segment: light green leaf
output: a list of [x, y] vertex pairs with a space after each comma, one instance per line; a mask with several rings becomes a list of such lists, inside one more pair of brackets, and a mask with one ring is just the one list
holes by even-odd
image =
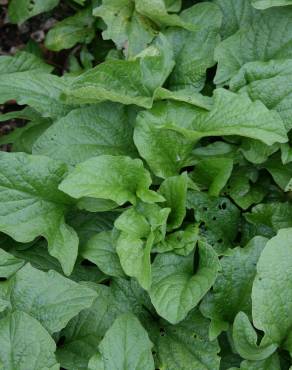
[[54, 354], [56, 347], [55, 342], [39, 322], [24, 312], [19, 311], [15, 311], [0, 320], [0, 365], [2, 369], [9, 370], [58, 370], [59, 368]]
[[66, 166], [60, 162], [56, 162], [46, 157], [38, 156], [33, 156], [22, 153], [7, 153], [1, 152], [0, 157], [0, 230], [20, 242], [30, 242], [40, 235], [46, 238], [48, 242], [49, 253], [60, 261], [65, 274], [70, 275], [77, 257], [78, 247], [78, 238], [76, 232], [69, 226], [65, 222], [64, 216], [72, 204], [72, 200], [66, 195], [58, 190], [58, 185], [67, 172]]
[[196, 164], [195, 169], [189, 176], [201, 187], [207, 189], [210, 196], [218, 196], [226, 184], [228, 180], [231, 175], [233, 167], [233, 160], [228, 158], [208, 158], [200, 161]]
[[11, 276], [24, 265], [24, 261], [20, 259], [15, 257], [11, 254], [8, 253], [2, 249], [0, 249], [0, 278], [8, 278]]
[[121, 105], [110, 103], [102, 103], [93, 107], [89, 107], [73, 110], [69, 114], [52, 125], [37, 141], [33, 147], [33, 153], [46, 155], [52, 158], [58, 159], [73, 165], [95, 156], [104, 154], [117, 155], [126, 155], [135, 156], [136, 152], [132, 138], [132, 121], [128, 114], [127, 109]]
[[218, 370], [220, 363], [220, 357], [218, 356], [219, 348], [217, 341], [209, 341], [208, 336], [208, 328], [209, 322], [202, 316], [198, 310], [193, 310], [184, 321], [174, 326], [164, 322], [161, 323], [160, 335], [157, 341], [158, 357], [161, 368], [164, 368], [168, 370], [178, 370], [178, 365], [180, 369], [201, 370]]
[[233, 331], [233, 336], [234, 344], [236, 349], [243, 358], [250, 360], [263, 360], [267, 358], [274, 353], [277, 348], [277, 344], [269, 344], [265, 346], [257, 345], [257, 334], [255, 330], [251, 324], [246, 314], [239, 312], [236, 317], [234, 322]]
[[186, 199], [188, 183], [188, 177], [186, 172], [178, 176], [169, 177], [163, 181], [159, 189], [159, 193], [167, 200], [162, 205], [171, 209], [167, 222], [167, 226], [169, 230], [175, 229], [181, 226], [185, 216], [186, 212]]
[[[239, 247], [232, 249], [228, 255], [220, 259], [221, 269], [218, 274], [218, 278], [213, 286], [213, 290], [206, 295], [203, 300], [200, 309], [204, 316], [209, 318], [216, 324], [226, 328], [228, 324], [232, 324], [236, 315], [240, 310], [251, 315], [251, 294], [252, 286], [256, 272], [256, 264], [260, 255], [266, 244], [267, 239], [263, 237], [257, 236], [250, 241], [244, 248]], [[210, 336], [217, 336], [220, 332], [214, 333], [210, 332]]]
[[95, 35], [95, 32], [93, 26], [94, 19], [92, 15], [92, 11], [91, 7], [90, 7], [76, 13], [74, 16], [68, 17], [57, 23], [54, 27], [50, 29], [46, 36], [45, 42], [45, 46], [50, 50], [57, 51], [64, 49], [68, 49], [72, 47], [78, 43], [87, 43], [91, 42]]
[[12, 23], [22, 23], [26, 20], [30, 18], [43, 12], [49, 11], [59, 4], [59, 0], [34, 0], [33, 2], [30, 0], [11, 0], [9, 4], [9, 18]]
[[242, 28], [248, 28], [252, 21], [254, 14], [256, 14], [256, 10], [252, 7], [249, 0], [213, 0], [213, 2], [219, 6], [221, 11], [223, 15], [223, 19], [221, 31], [222, 38], [224, 39], [232, 35], [237, 31]]
[[133, 314], [127, 313], [129, 314], [124, 314], [118, 317], [107, 332], [99, 346], [99, 350], [101, 354], [101, 359], [100, 363], [103, 363], [103, 367], [97, 367], [98, 369], [111, 370], [155, 370], [154, 363], [151, 351], [152, 345], [147, 333], [138, 320]]
[[119, 261], [119, 258], [116, 252], [116, 238], [114, 234], [110, 231], [104, 231], [97, 234], [90, 238], [80, 252], [83, 257], [95, 264], [106, 274], [112, 276], [123, 277], [124, 274]]
[[0, 75], [3, 75], [18, 72], [30, 71], [32, 70], [40, 72], [45, 72], [50, 73], [53, 69], [53, 67], [47, 64], [39, 58], [34, 55], [24, 51], [19, 51], [13, 56], [0, 56]]
[[[291, 284], [292, 262], [292, 228], [287, 228], [279, 231], [275, 237], [269, 240], [259, 259], [257, 266], [257, 274], [253, 285], [252, 294], [252, 307], [253, 323], [256, 328], [265, 332], [265, 335], [263, 339], [264, 343], [276, 343], [280, 344], [288, 335], [292, 324], [290, 313], [292, 309]], [[275, 321], [274, 317], [282, 319]]]
[[118, 49], [124, 49], [125, 54], [130, 58], [135, 56], [147, 47], [154, 37], [156, 33], [151, 22], [145, 17], [138, 13], [135, 9], [135, 3], [131, 0], [103, 0], [102, 4], [93, 10], [93, 14], [96, 16], [101, 17], [107, 26], [106, 30], [102, 32], [103, 39], [108, 40], [110, 39], [114, 41]]
[[97, 294], [93, 290], [72, 281], [64, 277], [55, 271], [43, 272], [34, 268], [29, 264], [27, 264], [15, 274], [13, 278], [10, 298], [13, 309], [18, 309], [28, 313], [36, 319], [51, 333], [57, 332], [64, 328], [71, 318], [78, 314], [82, 310], [91, 306]]
[[122, 233], [121, 234], [117, 242], [116, 249], [123, 269], [128, 276], [136, 278], [141, 286], [146, 290], [150, 289], [151, 283], [151, 260], [150, 255], [153, 244], [154, 236], [151, 232], [145, 242], [138, 238], [130, 234]]
[[292, 40], [291, 32], [292, 28], [292, 9], [288, 7], [286, 8], [280, 8], [270, 9], [255, 13], [249, 26], [243, 28], [233, 35], [219, 44], [215, 51], [215, 58], [218, 62], [217, 72], [214, 80], [216, 84], [228, 84], [231, 78], [235, 76], [243, 65], [249, 62], [258, 61], [268, 61], [274, 59], [290, 59], [292, 55], [291, 39]]
[[237, 91], [241, 93], [247, 93], [251, 100], [260, 100], [270, 109], [277, 111], [283, 120], [288, 131], [292, 128], [291, 112], [292, 92], [292, 80], [291, 76], [292, 68], [292, 60], [288, 59], [282, 60], [258, 61], [244, 64], [235, 76], [230, 80], [230, 87], [233, 91]]
[[257, 9], [266, 9], [272, 7], [283, 6], [292, 5], [292, 4], [291, 0], [253, 0], [252, 3], [253, 6]]
[[171, 253], [158, 254], [152, 266], [152, 285], [149, 293], [152, 302], [159, 315], [168, 321], [173, 324], [177, 323], [183, 320], [191, 309], [194, 308], [215, 282], [219, 268], [219, 262], [215, 251], [206, 243], [198, 242], [199, 254], [199, 266], [197, 272], [194, 274], [193, 265], [194, 254], [192, 254], [186, 257], [182, 257]]
[[88, 197], [107, 199], [112, 200], [121, 205], [128, 201], [134, 204], [137, 202], [137, 197], [146, 202], [153, 203], [163, 201], [163, 197], [153, 191], [149, 190], [151, 183], [151, 178], [149, 172], [143, 168], [143, 162], [139, 159], [134, 159], [124, 156], [118, 156], [102, 155], [100, 156], [91, 158], [77, 165], [74, 170], [70, 173], [60, 185], [59, 189], [75, 198]]
[[222, 17], [220, 10], [216, 5], [207, 2], [197, 4], [185, 10], [181, 14], [181, 19], [187, 23], [193, 24], [197, 30], [193, 32], [184, 29], [174, 28], [169, 28], [165, 34], [168, 40], [173, 47], [174, 53], [174, 57], [176, 64], [173, 71], [170, 76], [168, 83], [169, 88], [176, 90], [187, 88], [194, 90], [200, 91], [204, 86], [206, 74], [206, 70], [215, 64], [214, 57], [214, 52], [215, 46], [219, 43], [220, 39], [219, 33]]
[[95, 103], [106, 100], [118, 102], [128, 105], [135, 104], [149, 109], [152, 105], [155, 89], [162, 86], [170, 73], [174, 65], [172, 49], [164, 36], [161, 33], [150, 46], [144, 50], [132, 60], [109, 60], [94, 67], [73, 80], [64, 92], [63, 97], [67, 102], [73, 102], [78, 104]]
[[165, 239], [155, 246], [154, 250], [159, 253], [163, 253], [172, 251], [177, 254], [182, 256], [186, 256], [192, 252], [195, 247], [197, 242], [199, 239], [199, 229], [198, 225], [188, 225], [185, 229], [177, 231], [167, 235]]
[[72, 106], [66, 105], [61, 102], [59, 98], [61, 92], [65, 89], [66, 85], [65, 81], [59, 77], [49, 74], [41, 72], [37, 72], [33, 71], [19, 72], [1, 75], [0, 84], [0, 104], [10, 100], [16, 100], [19, 105], [29, 105], [44, 116], [53, 118], [65, 115], [72, 109]]

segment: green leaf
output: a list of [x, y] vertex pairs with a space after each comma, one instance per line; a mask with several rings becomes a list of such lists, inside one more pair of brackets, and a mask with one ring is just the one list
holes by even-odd
[[213, 0], [213, 2], [219, 6], [221, 11], [223, 15], [223, 19], [221, 31], [222, 38], [224, 39], [232, 35], [241, 28], [244, 29], [249, 27], [252, 21], [254, 14], [256, 14], [256, 10], [252, 7], [249, 0]]
[[195, 169], [189, 176], [201, 187], [207, 189], [210, 196], [219, 196], [222, 190], [226, 184], [228, 180], [231, 175], [233, 167], [233, 160], [226, 158], [208, 158], [200, 161], [196, 164]]
[[114, 369], [119, 370], [155, 370], [154, 363], [151, 351], [152, 345], [147, 333], [138, 320], [134, 315], [129, 313], [119, 316], [107, 332], [99, 346], [100, 356], [100, 367], [97, 369], [112, 370]]
[[53, 67], [47, 64], [39, 58], [32, 54], [24, 51], [19, 51], [13, 56], [0, 56], [0, 75], [6, 75], [11, 73], [29, 71], [34, 70], [32, 71], [45, 72], [50, 73], [53, 69]]
[[43, 272], [34, 268], [30, 264], [26, 264], [23, 268], [18, 271], [13, 278], [10, 298], [13, 309], [19, 309], [29, 314], [39, 321], [51, 334], [59, 331], [66, 326], [70, 319], [79, 313], [83, 309], [90, 307], [96, 295], [93, 290], [69, 280], [53, 270], [47, 272]]
[[258, 61], [244, 64], [235, 76], [230, 80], [230, 88], [234, 91], [238, 91], [241, 93], [247, 93], [248, 95], [253, 101], [258, 100], [262, 101], [268, 108], [277, 111], [283, 120], [288, 131], [292, 128], [291, 112], [292, 92], [291, 84], [292, 84], [291, 74], [292, 68], [292, 61], [288, 59], [282, 60]]
[[116, 249], [123, 269], [128, 276], [136, 278], [141, 286], [146, 290], [150, 289], [151, 283], [151, 261], [150, 256], [151, 250], [153, 245], [154, 237], [153, 233], [150, 233], [145, 243], [143, 240], [137, 237], [122, 232], [117, 242]]
[[274, 203], [260, 204], [252, 208], [251, 212], [243, 214], [247, 221], [256, 226], [257, 232], [262, 235], [266, 235], [269, 237], [274, 236], [280, 229], [292, 227], [292, 208], [289, 202], [280, 203], [272, 202]]
[[54, 27], [50, 29], [46, 36], [45, 42], [45, 46], [50, 50], [57, 51], [64, 49], [68, 49], [72, 47], [78, 43], [87, 43], [91, 42], [95, 35], [93, 24], [94, 19], [92, 15], [92, 11], [91, 7], [89, 7], [76, 13], [74, 16], [68, 17], [57, 23]]
[[156, 33], [151, 22], [145, 17], [138, 13], [135, 9], [135, 3], [131, 0], [103, 0], [102, 4], [94, 9], [92, 13], [96, 16], [101, 17], [107, 26], [106, 30], [103, 31], [102, 35], [104, 40], [113, 40], [115, 43], [118, 49], [124, 49], [125, 54], [130, 58], [131, 58], [138, 54], [147, 47], [154, 37]]
[[228, 184], [226, 191], [231, 197], [238, 206], [245, 210], [254, 204], [260, 203], [268, 192], [268, 189], [265, 185], [263, 176], [259, 179], [264, 183], [257, 183], [259, 178], [259, 174], [258, 170], [254, 167], [248, 166], [243, 166], [235, 169], [233, 172]]
[[9, 18], [12, 23], [22, 23], [28, 19], [43, 12], [49, 11], [59, 4], [59, 0], [34, 0], [33, 2], [30, 0], [11, 0], [9, 4]]
[[[288, 313], [292, 309], [291, 286], [291, 280], [290, 278], [292, 270], [292, 229], [288, 228], [279, 230], [276, 236], [269, 240], [259, 259], [257, 266], [257, 274], [253, 285], [252, 296], [252, 305], [253, 323], [256, 328], [265, 332], [264, 343], [276, 343], [280, 344], [286, 337], [289, 333], [292, 324], [291, 317]], [[275, 317], [282, 318], [279, 320], [274, 320]]]
[[[231, 250], [227, 255], [220, 259], [221, 270], [220, 270], [212, 291], [205, 296], [200, 307], [202, 314], [211, 319], [212, 323], [211, 327], [215, 329], [215, 325], [220, 325], [219, 329], [233, 323], [235, 317], [239, 311], [251, 314], [251, 294], [252, 286], [256, 273], [256, 264], [260, 255], [266, 244], [267, 239], [263, 237], [257, 236], [250, 241], [244, 248], [238, 247]], [[212, 332], [210, 327], [210, 337], [216, 337], [220, 332]]]
[[15, 311], [0, 320], [0, 363], [4, 369], [10, 370], [14, 369], [21, 370], [59, 370], [54, 353], [57, 345], [40, 323], [29, 315], [24, 312], [19, 311]]
[[242, 361], [240, 369], [243, 370], [281, 370], [279, 358], [276, 352], [273, 355], [266, 359], [261, 361]]
[[[241, 152], [248, 161], [254, 164], [260, 164], [266, 161], [269, 157], [271, 155], [276, 152], [279, 148], [279, 144], [276, 143], [270, 146], [259, 141], [260, 140], [248, 139], [243, 139], [241, 144], [240, 149]], [[283, 145], [289, 145], [287, 144], [280, 144]]]
[[186, 257], [179, 256], [171, 253], [158, 254], [152, 266], [152, 285], [149, 293], [152, 302], [159, 315], [168, 321], [173, 324], [177, 323], [183, 320], [191, 309], [195, 307], [215, 282], [219, 268], [219, 262], [216, 254], [212, 248], [206, 243], [200, 241], [198, 245], [199, 251], [199, 265], [198, 270], [194, 273], [194, 257], [193, 253]]
[[141, 159], [134, 159], [124, 156], [118, 156], [102, 155], [100, 156], [91, 158], [77, 165], [73, 171], [66, 177], [60, 185], [59, 189], [75, 198], [89, 197], [114, 200], [117, 204], [121, 205], [128, 201], [134, 204], [137, 202], [137, 197], [146, 202], [153, 203], [163, 201], [164, 198], [148, 188], [151, 184], [151, 178], [149, 172], [144, 169]]
[[17, 258], [3, 250], [4, 249], [0, 249], [0, 278], [8, 278], [11, 276], [18, 270], [22, 267], [24, 263], [21, 259]]
[[252, 3], [253, 6], [257, 9], [266, 9], [272, 7], [280, 6], [284, 6], [291, 5], [291, 0], [253, 0]]
[[208, 341], [208, 320], [204, 319], [198, 310], [193, 310], [187, 317], [186, 319], [179, 324], [174, 326], [164, 322], [161, 323], [160, 335], [157, 342], [158, 358], [162, 368], [169, 370], [177, 370], [178, 366], [182, 369], [192, 369], [217, 370], [219, 369], [220, 359], [218, 355], [219, 349], [217, 341]]
[[292, 11], [290, 7], [284, 8], [269, 9], [265, 11], [255, 13], [252, 18], [250, 24], [219, 44], [215, 51], [215, 58], [218, 62], [218, 66], [214, 82], [221, 85], [228, 83], [233, 76], [235, 76], [243, 65], [249, 62], [261, 61], [265, 62], [274, 59], [288, 59], [292, 57], [291, 36], [291, 27]]
[[255, 330], [251, 324], [247, 316], [243, 312], [239, 312], [236, 317], [234, 323], [233, 330], [233, 334], [234, 344], [236, 349], [243, 358], [250, 360], [263, 360], [267, 358], [274, 353], [277, 348], [277, 344], [269, 344], [265, 346], [257, 345], [257, 334]]
[[172, 49], [164, 36], [161, 33], [150, 46], [144, 50], [132, 60], [109, 60], [94, 67], [73, 80], [64, 92], [64, 99], [68, 102], [73, 102], [78, 104], [95, 103], [106, 100], [118, 102], [128, 105], [135, 104], [142, 107], [149, 108], [152, 106], [154, 92], [156, 88], [162, 86], [172, 69], [174, 65]]
[[110, 231], [104, 231], [97, 234], [90, 238], [80, 252], [83, 257], [95, 264], [106, 274], [112, 276], [123, 277], [124, 275], [123, 271], [120, 264], [118, 254], [117, 256], [115, 245], [116, 247], [116, 238], [114, 234]]
[[60, 261], [65, 274], [70, 275], [77, 257], [78, 247], [78, 238], [76, 233], [71, 227], [66, 224], [64, 216], [72, 204], [72, 200], [66, 195], [58, 190], [58, 185], [67, 172], [66, 166], [60, 162], [56, 162], [46, 157], [27, 155], [23, 153], [6, 153], [2, 152], [0, 155], [0, 230], [20, 242], [30, 242], [40, 235], [46, 238], [48, 242], [49, 253]]
[[213, 246], [218, 253], [222, 253], [227, 249], [233, 247], [233, 242], [237, 235], [240, 224], [240, 211], [229, 199], [224, 197], [214, 198], [209, 196], [205, 193], [196, 191], [189, 191], [187, 198], [187, 209], [194, 209], [195, 213], [195, 220], [201, 223], [200, 234], [205, 237], [209, 244]]
[[168, 86], [172, 89], [177, 90], [187, 88], [200, 91], [204, 86], [206, 75], [206, 70], [215, 64], [214, 57], [214, 50], [220, 39], [219, 32], [222, 18], [220, 10], [216, 5], [209, 3], [201, 3], [184, 10], [181, 14], [181, 19], [187, 23], [193, 24], [197, 30], [193, 32], [183, 29], [173, 28], [169, 28], [165, 34], [168, 40], [173, 47], [174, 53], [174, 57], [176, 64], [168, 80]]
[[58, 159], [73, 165], [92, 157], [104, 154], [117, 155], [124, 155], [135, 156], [136, 152], [132, 138], [132, 121], [125, 107], [121, 105], [110, 103], [102, 103], [95, 106], [78, 109], [72, 111], [66, 116], [62, 118], [45, 131], [33, 146], [33, 153], [46, 155], [52, 158]]
[[56, 118], [67, 114], [72, 108], [72, 106], [66, 105], [59, 100], [59, 96], [66, 86], [65, 80], [53, 75], [32, 70], [33, 71], [11, 73], [2, 75], [0, 81], [0, 104], [4, 103], [10, 100], [16, 100], [19, 105], [29, 105], [44, 116]]
[[186, 173], [184, 173], [178, 176], [169, 177], [163, 181], [159, 189], [159, 193], [167, 200], [162, 205], [171, 209], [167, 222], [167, 226], [169, 230], [175, 229], [181, 226], [182, 223], [186, 214], [186, 201], [188, 181], [188, 177]]
[[269, 172], [273, 178], [276, 184], [284, 191], [290, 191], [291, 189], [291, 183], [290, 183], [292, 176], [292, 163], [289, 163], [285, 165], [281, 164], [280, 159], [279, 157], [275, 156], [269, 158], [266, 163], [263, 164], [262, 167], [266, 168]]

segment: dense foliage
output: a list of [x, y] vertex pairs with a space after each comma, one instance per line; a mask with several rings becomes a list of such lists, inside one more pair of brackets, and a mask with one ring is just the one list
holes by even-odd
[[[14, 55], [0, 56], [0, 104], [12, 102], [0, 117], [0, 122], [24, 119], [27, 123], [0, 138], [0, 144], [11, 152], [0, 151], [0, 368], [4, 370], [155, 370], [291, 370], [292, 338], [292, 149], [289, 140], [292, 123], [292, 5], [292, 0], [216, 0], [208, 2], [169, 0], [68, 0], [72, 14], [50, 27], [42, 46], [32, 42]], [[42, 12], [44, 17], [58, 5], [58, 0], [10, 0], [8, 13], [10, 22], [17, 24], [29, 23]], [[45, 56], [62, 54], [66, 61], [64, 68], [55, 68]]]

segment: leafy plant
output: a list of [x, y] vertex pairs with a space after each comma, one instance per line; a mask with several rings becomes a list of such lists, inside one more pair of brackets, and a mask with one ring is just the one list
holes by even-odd
[[[40, 48], [28, 46], [15, 54], [0, 56], [0, 102], [4, 107], [0, 123], [22, 120], [27, 123], [0, 137], [0, 145], [11, 152], [0, 151], [0, 368], [4, 370], [233, 370], [287, 370], [292, 368], [292, 203], [292, 150], [291, 145], [292, 111], [292, 2], [288, 0], [221, 0], [201, 2], [182, 0], [91, 0], [45, 1], [11, 0], [8, 9], [9, 20], [14, 23], [33, 22], [38, 13], [47, 20], [59, 4], [69, 6], [68, 16], [50, 27]], [[63, 66], [53, 64], [55, 57], [66, 60]]]

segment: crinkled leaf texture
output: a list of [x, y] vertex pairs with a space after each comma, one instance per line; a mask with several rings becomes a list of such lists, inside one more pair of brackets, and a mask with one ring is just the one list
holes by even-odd
[[7, 153], [1, 152], [0, 157], [0, 230], [20, 242], [30, 242], [40, 235], [46, 238], [48, 242], [48, 249], [50, 254], [58, 259], [62, 265], [64, 271], [68, 276], [72, 271], [77, 257], [78, 249], [78, 237], [74, 229], [65, 223], [65, 215], [72, 205], [72, 200], [65, 194], [58, 190], [58, 186], [62, 179], [67, 173], [67, 167], [62, 163], [46, 157], [40, 156], [33, 156], [22, 153]]

